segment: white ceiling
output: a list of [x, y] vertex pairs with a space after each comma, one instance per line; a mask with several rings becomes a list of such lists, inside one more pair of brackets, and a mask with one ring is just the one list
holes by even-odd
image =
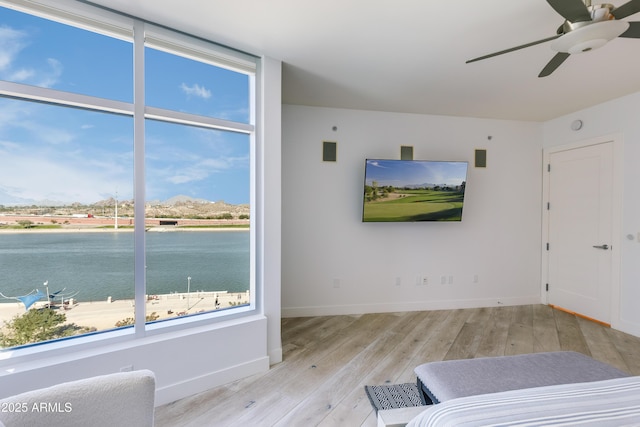
[[[283, 102], [290, 104], [399, 112], [537, 121], [544, 121], [640, 90], [640, 39], [616, 38], [600, 49], [572, 56], [549, 77], [537, 78], [538, 73], [554, 55], [549, 42], [470, 64], [464, 64], [468, 59], [553, 36], [564, 20], [543, 0], [468, 0], [446, 1], [420, 0], [327, 0], [319, 1], [289, 0], [90, 0], [95, 3], [255, 54], [264, 54], [283, 61]], [[615, 7], [624, 4], [627, 0], [609, 0]], [[640, 21], [639, 13], [624, 20]]]

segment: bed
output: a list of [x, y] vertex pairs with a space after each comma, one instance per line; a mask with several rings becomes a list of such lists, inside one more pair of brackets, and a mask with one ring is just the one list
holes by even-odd
[[640, 426], [640, 376], [628, 377], [581, 383], [555, 385], [457, 398], [431, 406], [409, 422], [406, 427], [434, 427], [525, 426], [529, 427], [558, 425], [567, 426]]

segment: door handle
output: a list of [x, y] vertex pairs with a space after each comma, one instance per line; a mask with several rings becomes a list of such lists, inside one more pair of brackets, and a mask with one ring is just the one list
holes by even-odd
[[608, 248], [610, 247], [606, 244], [602, 244], [604, 245], [594, 245], [593, 248], [601, 249], [606, 250], [610, 249]]

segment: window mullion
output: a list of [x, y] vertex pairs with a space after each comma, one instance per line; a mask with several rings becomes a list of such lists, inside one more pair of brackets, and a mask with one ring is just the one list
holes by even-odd
[[117, 114], [131, 116], [133, 113], [133, 105], [130, 103], [63, 91], [47, 88], [0, 80], [0, 96], [49, 104]]
[[256, 69], [256, 58], [250, 55], [241, 53], [224, 47], [219, 45], [215, 45], [215, 50], [211, 49], [214, 44], [208, 41], [198, 40], [194, 36], [177, 33], [175, 30], [167, 30], [151, 24], [149, 24], [145, 33], [145, 39], [147, 46], [173, 54], [178, 54], [199, 61], [203, 61], [215, 66], [224, 68], [245, 74], [254, 74]]
[[137, 336], [144, 335], [146, 315], [145, 309], [146, 299], [146, 259], [145, 236], [145, 122], [144, 54], [144, 23], [140, 21], [134, 21], [134, 28], [134, 255], [135, 308], [135, 332]]
[[110, 12], [103, 8], [99, 9], [90, 5], [82, 4], [82, 1], [64, 0], [0, 0], [0, 6], [6, 7], [33, 15], [82, 28], [89, 31], [96, 32], [126, 41], [131, 41], [131, 19], [124, 15]]
[[203, 116], [155, 107], [145, 106], [145, 115], [148, 119], [161, 121], [178, 124], [181, 124], [219, 130], [250, 134], [254, 131], [254, 125], [226, 120], [220, 119], [213, 117]]

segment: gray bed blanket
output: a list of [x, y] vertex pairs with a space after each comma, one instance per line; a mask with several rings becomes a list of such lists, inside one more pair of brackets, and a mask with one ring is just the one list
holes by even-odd
[[540, 426], [640, 426], [640, 376], [630, 377], [584, 383], [556, 385], [458, 398], [432, 406], [412, 420], [406, 427], [443, 427], [454, 426], [458, 427], [519, 426], [535, 427]]

